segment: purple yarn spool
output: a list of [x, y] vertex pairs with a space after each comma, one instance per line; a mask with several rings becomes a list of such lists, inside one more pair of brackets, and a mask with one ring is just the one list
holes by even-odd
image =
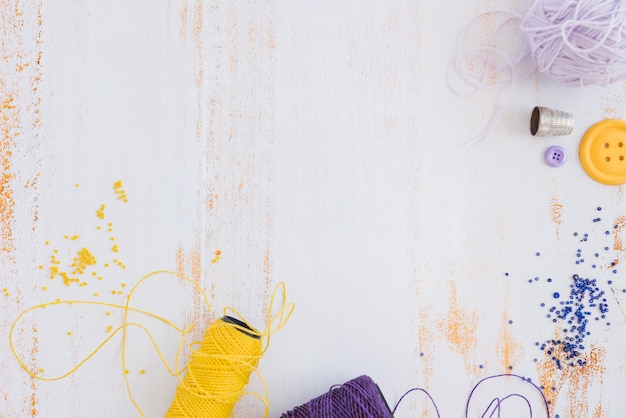
[[534, 5], [523, 19], [522, 28], [527, 34], [532, 56], [541, 72], [556, 80], [571, 86], [604, 85], [610, 84], [626, 78], [626, 37], [622, 35], [626, 29], [626, 5], [623, 0], [536, 0]]
[[340, 385], [332, 386], [330, 391], [302, 405], [282, 414], [280, 418], [332, 418], [339, 417], [362, 418], [394, 418], [376, 383], [369, 376], [363, 375]]

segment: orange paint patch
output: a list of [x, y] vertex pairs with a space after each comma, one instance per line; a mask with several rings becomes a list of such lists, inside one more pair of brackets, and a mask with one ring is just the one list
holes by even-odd
[[[584, 417], [591, 416], [599, 418], [603, 417], [601, 404], [591, 405], [593, 400], [590, 396], [595, 384], [602, 384], [605, 371], [605, 362], [606, 350], [600, 347], [592, 346], [590, 352], [581, 358], [588, 363], [584, 366], [563, 366], [560, 370], [551, 356], [555, 356], [565, 364], [564, 352], [556, 350], [546, 356], [538, 365], [538, 371], [540, 384], [545, 387], [544, 393], [553, 410], [558, 403], [558, 410], [563, 411], [560, 416], [577, 417]], [[596, 386], [595, 393], [599, 392]], [[560, 338], [557, 334], [556, 338]]]
[[270, 294], [271, 270], [272, 265], [271, 260], [271, 228], [272, 224], [271, 211], [268, 211], [266, 215], [266, 241], [265, 254], [263, 259], [263, 263], [264, 285], [265, 283], [264, 294], [263, 312], [266, 316], [268, 314], [271, 295]]
[[[14, 195], [11, 185], [11, 181], [14, 177], [11, 161], [19, 132], [21, 128], [20, 115], [20, 111], [13, 104], [14, 98], [9, 96], [7, 91], [0, 91], [3, 97], [2, 104], [0, 111], [0, 119], [2, 135], [0, 142], [0, 165], [2, 168], [2, 174], [0, 177], [0, 247], [3, 253], [12, 253], [15, 249], [13, 239], [14, 207], [15, 206]], [[3, 82], [0, 86], [4, 88], [5, 86]]]
[[184, 275], [185, 271], [185, 253], [183, 248], [180, 244], [177, 249], [176, 256], [176, 270], [178, 274]]
[[501, 365], [508, 373], [515, 365], [519, 359], [523, 350], [522, 345], [515, 339], [511, 327], [513, 326], [507, 321], [509, 321], [505, 312], [502, 317], [500, 334], [500, 339], [497, 345], [498, 352], [500, 356]]
[[[190, 255], [191, 267], [191, 277], [196, 284], [204, 290], [202, 276], [202, 255], [199, 234], [197, 235], [194, 247]], [[208, 315], [209, 307], [205, 306], [204, 301], [199, 291], [194, 291], [193, 308], [194, 306], [193, 315], [193, 323], [200, 324], [208, 324], [209, 320]], [[204, 330], [202, 327], [198, 327], [199, 329], [195, 331], [194, 338], [199, 341], [203, 338]]]
[[[18, 194], [24, 207], [30, 205], [31, 211], [28, 215], [20, 213], [22, 220], [32, 221], [31, 227], [33, 231], [39, 217], [38, 212], [37, 180], [40, 173], [27, 171], [31, 168], [37, 166], [37, 152], [40, 140], [41, 116], [41, 96], [39, 92], [41, 81], [41, 54], [42, 34], [41, 1], [29, 3], [14, 1], [2, 0], [0, 4], [0, 25], [2, 29], [2, 66], [0, 66], [0, 166], [2, 170], [0, 177], [0, 250], [2, 257], [0, 263], [5, 267], [2, 278], [6, 296], [11, 292], [10, 308], [19, 308], [22, 302], [22, 291], [19, 286], [24, 277], [18, 273], [15, 257], [17, 253], [26, 250], [17, 246], [15, 238], [15, 198]], [[20, 405], [22, 411], [15, 411], [13, 406], [4, 407], [2, 411], [9, 412], [11, 416], [37, 416], [37, 393], [35, 380], [25, 381], [23, 389], [14, 393], [24, 397], [19, 401], [13, 400], [14, 405]], [[33, 337], [29, 361], [36, 367], [38, 352], [37, 330], [32, 327]], [[27, 333], [23, 327], [17, 331], [24, 337]], [[6, 329], [4, 321], [8, 315], [4, 315], [0, 326]], [[19, 175], [13, 162], [19, 161]], [[24, 190], [16, 190], [17, 185], [23, 186]], [[3, 395], [5, 402], [7, 397]]]
[[594, 418], [600, 418], [604, 417], [603, 411], [602, 409], [602, 405], [598, 405], [592, 416]]
[[[418, 349], [420, 358], [424, 363], [421, 368], [422, 374], [420, 386], [421, 386], [427, 389], [434, 373], [434, 360], [433, 355], [436, 351], [437, 339], [434, 330], [435, 328], [432, 323], [432, 315], [429, 310], [421, 309], [419, 312], [419, 320]], [[420, 416], [425, 417], [431, 417], [432, 408], [428, 405], [424, 405], [422, 412]]]
[[216, 200], [220, 197], [219, 196], [218, 194], [214, 194], [209, 196], [206, 202], [207, 208], [210, 210], [214, 209]]
[[188, 6], [186, 0], [183, 4], [180, 15], [181, 25], [179, 34], [180, 34], [181, 39], [185, 40], [186, 38], [188, 27]]
[[[202, 256], [199, 233], [193, 246], [188, 256], [185, 254], [185, 250], [179, 245], [176, 255], [176, 263], [177, 273], [185, 276], [189, 276], [197, 286], [204, 289], [202, 277]], [[195, 286], [192, 290], [192, 311], [188, 314], [187, 322], [195, 324], [207, 324], [210, 322], [209, 311], [209, 307], [205, 306], [204, 299]], [[202, 326], [195, 327], [192, 333], [192, 337], [194, 341], [201, 341], [206, 327]]]
[[276, 37], [274, 23], [271, 19], [268, 23], [267, 36], [267, 42], [268, 52], [272, 55], [276, 47]]
[[[38, 402], [37, 397], [37, 389], [36, 380], [33, 376], [30, 379], [30, 388], [31, 392], [29, 402], [29, 416], [33, 417], [38, 414], [37, 405]], [[33, 335], [31, 353], [31, 361], [30, 370], [37, 370], [37, 359], [39, 350], [38, 343], [38, 339], [36, 335], [37, 330], [34, 326], [32, 329]]]
[[[203, 26], [203, 2], [198, 0], [196, 3], [193, 26], [193, 39], [197, 54], [197, 58], [195, 64], [195, 81], [198, 88], [202, 87], [204, 74], [203, 67], [203, 62], [202, 58], [203, 54], [202, 32]], [[198, 124], [201, 124], [201, 118], [198, 118]], [[197, 96], [202, 97], [201, 93]]]
[[620, 235], [623, 229], [626, 225], [626, 216], [619, 216], [615, 221], [614, 225], [616, 226], [613, 231], [614, 244], [613, 246], [615, 251], [624, 251], [623, 241]]
[[550, 201], [550, 216], [551, 220], [556, 226], [556, 231], [557, 239], [559, 236], [559, 227], [562, 223], [562, 211], [563, 205], [559, 202], [557, 198], [553, 196]]
[[467, 311], [459, 307], [457, 300], [457, 291], [455, 283], [451, 281], [450, 286], [449, 309], [448, 316], [439, 323], [438, 328], [446, 337], [450, 347], [459, 353], [463, 356], [466, 369], [470, 373], [474, 371], [475, 363], [470, 357], [475, 351], [477, 344], [477, 327], [478, 315], [474, 312]]

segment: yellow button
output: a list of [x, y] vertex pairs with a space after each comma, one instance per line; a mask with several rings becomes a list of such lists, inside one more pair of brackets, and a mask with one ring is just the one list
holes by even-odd
[[587, 174], [593, 179], [601, 183], [609, 185], [618, 185], [626, 183], [626, 121], [614, 119], [608, 119], [595, 124], [586, 132], [581, 141], [579, 149], [579, 157], [582, 165]]

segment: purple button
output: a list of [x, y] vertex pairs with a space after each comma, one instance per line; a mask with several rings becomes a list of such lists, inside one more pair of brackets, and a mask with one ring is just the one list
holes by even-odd
[[559, 167], [566, 163], [567, 158], [567, 154], [563, 147], [557, 146], [550, 146], [545, 152], [544, 157], [547, 164], [553, 167]]

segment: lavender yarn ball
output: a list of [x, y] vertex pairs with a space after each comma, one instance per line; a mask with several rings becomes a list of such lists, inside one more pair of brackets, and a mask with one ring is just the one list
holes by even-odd
[[523, 19], [521, 28], [526, 33], [532, 56], [539, 70], [551, 78], [570, 86], [607, 85], [626, 78], [626, 0], [537, 0]]
[[378, 387], [370, 377], [363, 375], [347, 382], [345, 384], [332, 387], [330, 391], [302, 405], [282, 414], [280, 418], [332, 418], [339, 417], [362, 418], [394, 418]]

